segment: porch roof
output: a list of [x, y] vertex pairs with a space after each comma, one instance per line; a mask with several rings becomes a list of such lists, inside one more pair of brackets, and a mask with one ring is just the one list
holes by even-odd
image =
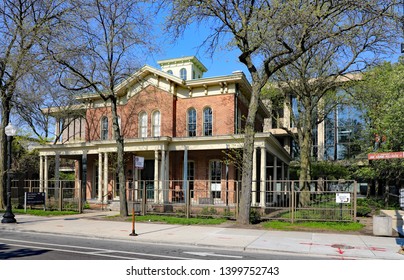
[[[186, 147], [187, 151], [200, 150], [213, 150], [240, 149], [243, 147], [244, 134], [229, 135], [201, 137], [159, 137], [141, 138], [125, 139], [124, 146], [124, 152], [138, 152], [162, 150], [169, 151], [184, 151]], [[62, 144], [53, 144], [43, 145], [36, 147], [40, 156], [53, 156], [58, 155], [68, 157], [83, 155], [86, 151], [87, 154], [97, 154], [105, 152], [113, 153], [117, 151], [115, 140], [81, 142]], [[274, 136], [270, 133], [256, 133], [255, 136], [254, 146], [257, 148], [261, 147], [266, 149], [270, 153], [274, 155], [287, 164], [291, 161], [291, 157]]]

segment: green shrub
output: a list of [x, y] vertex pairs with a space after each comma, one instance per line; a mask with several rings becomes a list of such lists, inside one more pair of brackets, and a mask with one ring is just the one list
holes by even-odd
[[372, 210], [369, 206], [365, 205], [364, 205], [359, 206], [358, 204], [356, 211], [357, 216], [360, 217], [366, 217], [370, 215], [372, 211]]
[[200, 215], [203, 216], [212, 216], [217, 215], [217, 210], [213, 207], [205, 207], [201, 210]]
[[261, 222], [261, 215], [259, 211], [254, 209], [253, 208], [250, 212], [250, 223], [253, 224], [257, 224]]

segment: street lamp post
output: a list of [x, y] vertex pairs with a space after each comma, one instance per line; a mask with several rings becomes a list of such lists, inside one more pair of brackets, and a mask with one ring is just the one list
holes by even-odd
[[6, 184], [7, 190], [7, 202], [6, 211], [1, 222], [4, 223], [16, 223], [15, 215], [12, 213], [11, 196], [11, 178], [10, 174], [11, 168], [11, 153], [12, 139], [15, 134], [16, 134], [16, 130], [12, 125], [10, 122], [5, 128], [5, 133], [7, 136], [7, 186]]

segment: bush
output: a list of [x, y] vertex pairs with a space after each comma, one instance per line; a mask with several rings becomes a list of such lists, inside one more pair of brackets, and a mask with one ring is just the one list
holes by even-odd
[[250, 223], [253, 224], [257, 224], [261, 222], [261, 216], [260, 212], [254, 209], [253, 208], [250, 212]]
[[217, 215], [217, 210], [213, 207], [204, 207], [199, 214], [202, 216], [213, 216]]
[[372, 209], [368, 206], [365, 205], [361, 206], [357, 206], [357, 208], [356, 213], [358, 217], [366, 217], [370, 215], [372, 211]]

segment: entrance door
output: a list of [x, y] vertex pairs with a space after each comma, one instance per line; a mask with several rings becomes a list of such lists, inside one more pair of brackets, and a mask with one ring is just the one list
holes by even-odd
[[144, 163], [144, 167], [142, 171], [141, 169], [141, 186], [146, 185], [146, 198], [149, 199], [154, 199], [154, 160], [145, 160]]

